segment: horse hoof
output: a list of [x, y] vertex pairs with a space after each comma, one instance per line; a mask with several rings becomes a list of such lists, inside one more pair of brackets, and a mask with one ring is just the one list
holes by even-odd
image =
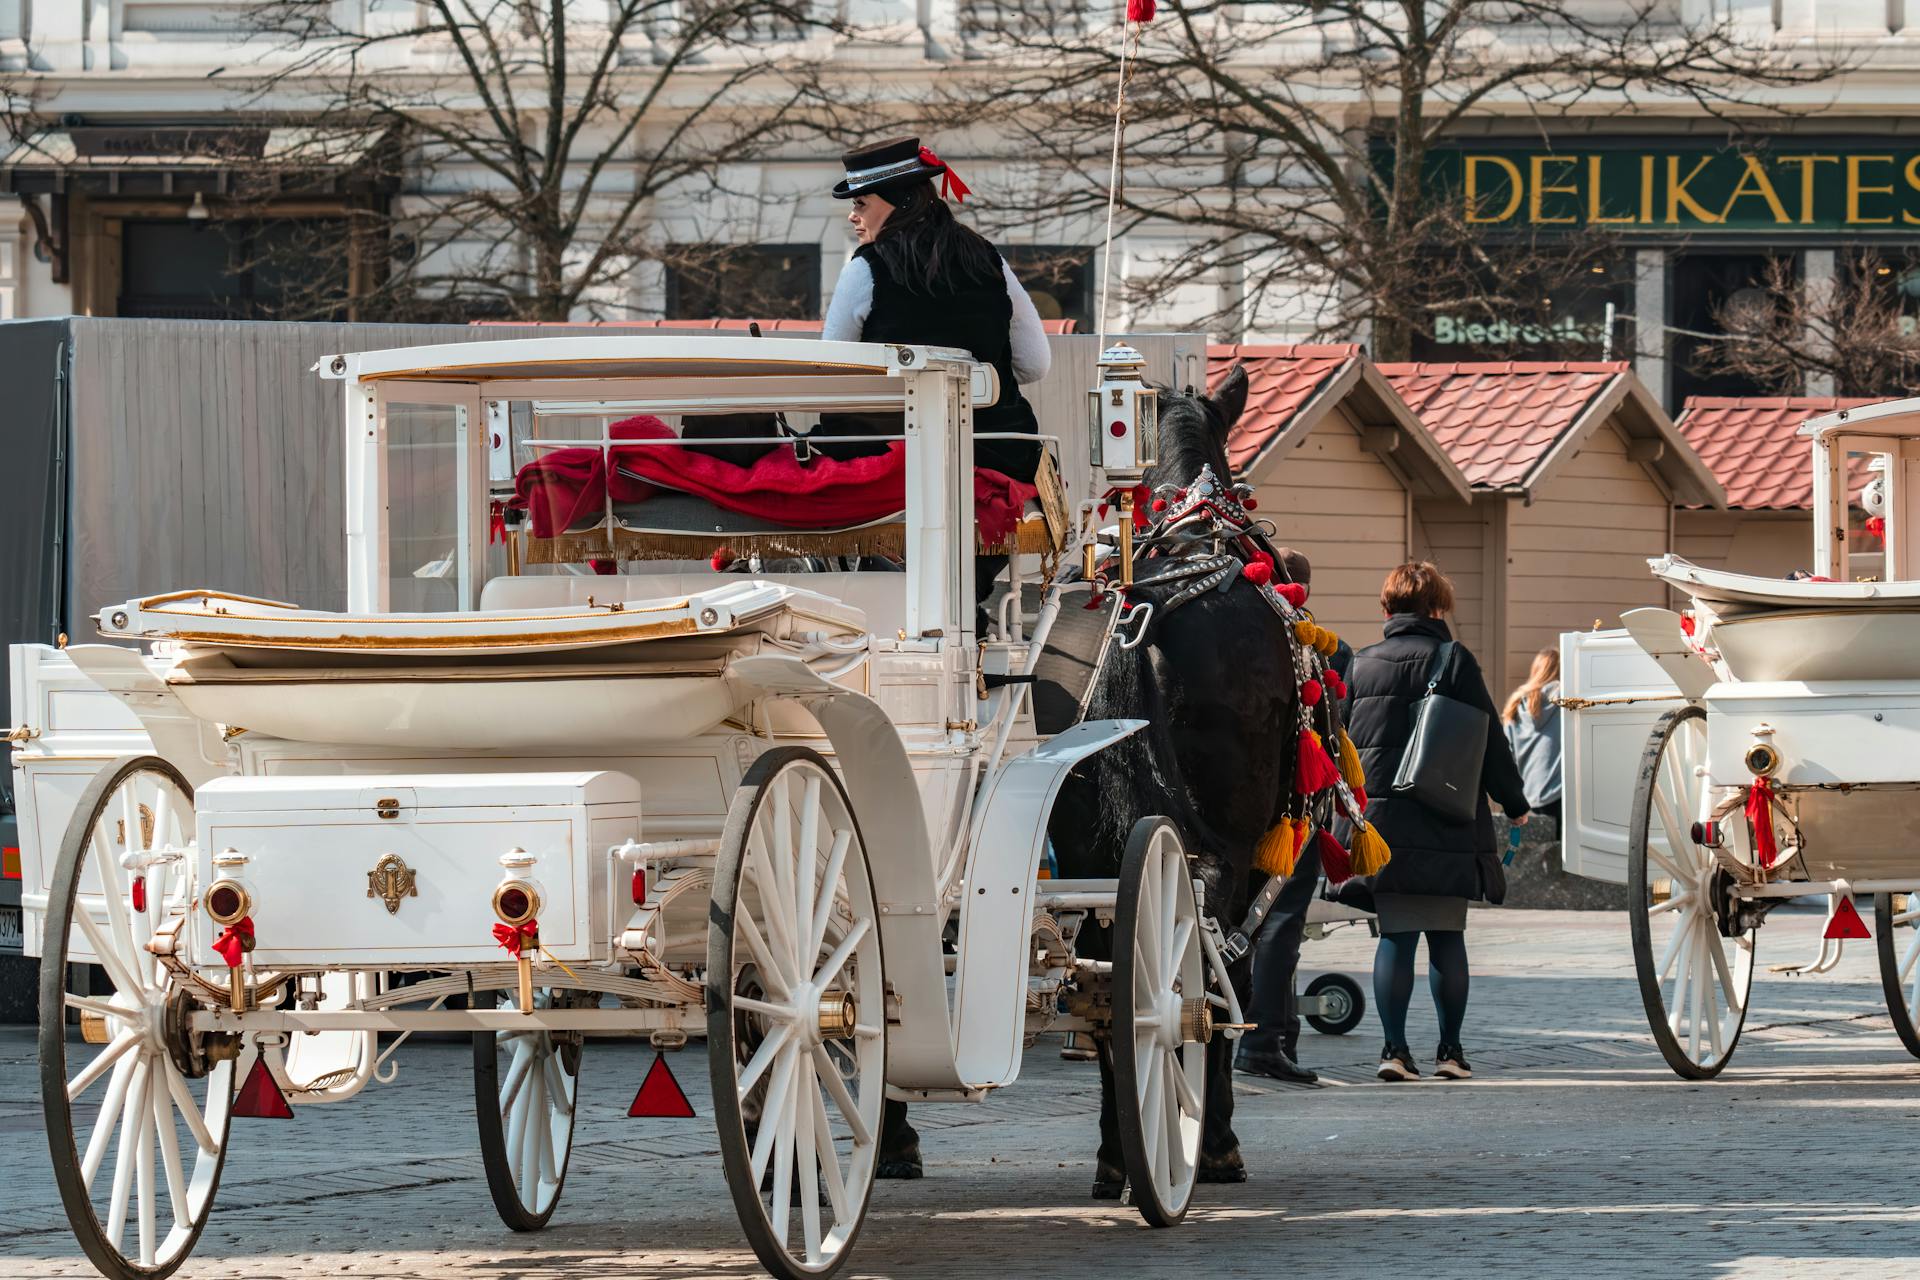
[[1125, 1186], [1124, 1181], [1103, 1181], [1097, 1180], [1092, 1184], [1091, 1197], [1096, 1200], [1118, 1200], [1122, 1198]]
[[1117, 1200], [1122, 1198], [1126, 1182], [1126, 1174], [1123, 1167], [1099, 1158], [1096, 1162], [1096, 1174], [1091, 1193], [1092, 1198], [1099, 1200]]
[[909, 1159], [900, 1158], [878, 1160], [875, 1167], [875, 1178], [882, 1180], [917, 1180], [924, 1177], [924, 1170], [921, 1162], [917, 1157]]
[[1239, 1152], [1235, 1150], [1227, 1155], [1218, 1157], [1202, 1155], [1196, 1171], [1197, 1182], [1209, 1184], [1236, 1184], [1248, 1181], [1248, 1174]]

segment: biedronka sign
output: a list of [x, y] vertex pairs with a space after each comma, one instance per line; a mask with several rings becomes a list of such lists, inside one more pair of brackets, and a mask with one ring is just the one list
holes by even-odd
[[1492, 230], [1539, 231], [1588, 229], [1624, 233], [1728, 231], [1765, 232], [1907, 232], [1920, 229], [1920, 148], [1782, 140], [1764, 148], [1687, 146], [1563, 148], [1449, 148], [1428, 153], [1428, 186], [1448, 200], [1467, 224]]

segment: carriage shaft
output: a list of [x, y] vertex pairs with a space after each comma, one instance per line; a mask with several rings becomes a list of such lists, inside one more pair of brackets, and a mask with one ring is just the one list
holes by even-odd
[[1796, 881], [1783, 881], [1759, 885], [1730, 887], [1731, 895], [1740, 898], [1791, 898], [1839, 892], [1843, 890], [1864, 894], [1920, 892], [1920, 879], [1910, 877], [1901, 879], [1879, 879]]

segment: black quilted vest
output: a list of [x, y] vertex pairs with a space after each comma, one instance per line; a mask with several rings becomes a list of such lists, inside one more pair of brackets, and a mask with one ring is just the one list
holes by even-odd
[[[1038, 422], [1030, 405], [1022, 395], [1012, 367], [1010, 331], [1012, 304], [1003, 278], [937, 294], [918, 293], [896, 282], [872, 245], [862, 245], [855, 255], [867, 263], [874, 280], [873, 306], [860, 334], [863, 341], [954, 347], [969, 351], [975, 359], [994, 366], [1001, 386], [998, 403], [975, 410], [975, 432], [1015, 432], [1038, 434]], [[986, 441], [975, 444], [976, 464], [1030, 481], [1037, 465], [1037, 448], [1008, 441]]]

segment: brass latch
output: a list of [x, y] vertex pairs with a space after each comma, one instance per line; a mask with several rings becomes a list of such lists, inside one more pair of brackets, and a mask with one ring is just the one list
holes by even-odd
[[378, 816], [383, 819], [394, 819], [398, 817], [400, 812], [398, 799], [384, 797], [376, 800], [375, 809]]

